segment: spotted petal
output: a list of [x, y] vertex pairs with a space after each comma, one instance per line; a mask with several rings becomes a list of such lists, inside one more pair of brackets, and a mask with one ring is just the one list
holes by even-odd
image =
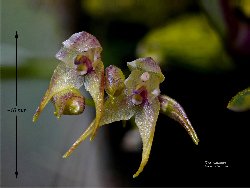
[[245, 111], [250, 109], [250, 87], [238, 93], [237, 94], [237, 95], [232, 98], [227, 107], [228, 109], [239, 112], [241, 111]]
[[94, 128], [91, 139], [93, 139], [96, 133], [96, 131], [98, 127], [103, 113], [104, 107], [103, 102], [104, 104], [104, 68], [103, 63], [99, 60], [97, 60], [95, 70], [94, 70], [87, 74], [86, 75], [84, 78], [84, 82], [85, 88], [89, 92], [93, 99], [95, 104], [96, 111], [96, 115]]
[[150, 57], [145, 57], [147, 58], [140, 58], [133, 61], [131, 62], [126, 63], [131, 71], [138, 69], [136, 70], [142, 70], [144, 72], [150, 72], [155, 74], [159, 77], [159, 81], [162, 82], [163, 82], [165, 78], [161, 71], [161, 69], [157, 63]]
[[74, 69], [67, 67], [65, 63], [60, 63], [54, 71], [54, 73], [51, 79], [49, 87], [44, 96], [42, 100], [33, 117], [33, 122], [35, 122], [38, 118], [40, 114], [46, 105], [55, 94], [63, 90], [73, 88], [79, 89], [83, 84], [83, 79]]
[[142, 158], [140, 166], [136, 173], [133, 176], [134, 178], [138, 176], [143, 170], [144, 166], [146, 165], [149, 158], [150, 153], [154, 135], [155, 130], [156, 122], [158, 118], [160, 108], [160, 104], [157, 98], [156, 98], [150, 103], [148, 102], [144, 104], [143, 108], [139, 108], [141, 109], [136, 112], [135, 118], [135, 122], [139, 129], [140, 135], [142, 139], [143, 147]]
[[92, 35], [88, 33], [83, 31], [78, 33], [73, 34], [70, 38], [63, 42], [64, 47], [62, 47], [56, 55], [56, 58], [66, 63], [67, 65], [72, 67], [74, 65], [74, 61], [77, 55], [82, 54], [88, 57], [93, 62], [100, 58], [100, 54], [102, 50], [102, 48], [98, 40]]

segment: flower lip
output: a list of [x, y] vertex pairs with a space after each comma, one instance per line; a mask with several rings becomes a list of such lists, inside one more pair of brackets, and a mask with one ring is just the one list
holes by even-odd
[[146, 99], [147, 101], [148, 93], [145, 86], [138, 86], [138, 89], [135, 89], [132, 93], [132, 103], [136, 105], [139, 105], [145, 103]]
[[74, 63], [76, 70], [80, 71], [82, 75], [86, 74], [92, 71], [93, 70], [93, 66], [91, 61], [87, 56], [83, 55], [77, 55], [74, 61]]

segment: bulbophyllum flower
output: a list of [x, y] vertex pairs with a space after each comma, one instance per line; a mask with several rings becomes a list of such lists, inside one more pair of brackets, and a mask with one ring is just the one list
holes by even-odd
[[[82, 113], [85, 107], [85, 100], [78, 89], [82, 86], [83, 82], [83, 77], [77, 74], [77, 71], [69, 67], [64, 63], [60, 63], [54, 71], [54, 73], [51, 79], [50, 85], [43, 98], [33, 117], [33, 122], [35, 122], [38, 118], [40, 114], [48, 102], [51, 100], [55, 107], [55, 112], [53, 113], [57, 116], [56, 117], [60, 118], [61, 115], [66, 114], [78, 114]], [[74, 108], [76, 110], [71, 110]]]
[[33, 118], [34, 123], [38, 119], [39, 115], [46, 105], [51, 99], [55, 106], [56, 111], [55, 114], [58, 118], [63, 114], [68, 114], [70, 115], [79, 114], [83, 112], [85, 104], [84, 101], [84, 97], [80, 95], [79, 88], [84, 84], [85, 88], [91, 95], [95, 104], [96, 112], [95, 124], [93, 125], [92, 138], [95, 134], [102, 116], [103, 111], [104, 91], [104, 67], [100, 57], [100, 55], [102, 48], [98, 40], [92, 35], [86, 32], [80, 32], [74, 34], [67, 40], [63, 42], [63, 46], [60, 50], [56, 55], [56, 58], [62, 61], [55, 70], [50, 83], [49, 87], [44, 96]]
[[[195, 144], [198, 144], [199, 140], [195, 132], [182, 107], [176, 101], [165, 95], [161, 95], [160, 90], [160, 85], [165, 79], [158, 64], [151, 58], [142, 58], [127, 63], [131, 73], [127, 80], [120, 69], [112, 65], [106, 68], [104, 77], [104, 67], [100, 58], [100, 54], [102, 50], [101, 46], [95, 37], [85, 32], [81, 32], [72, 35], [69, 39], [63, 42], [63, 46], [55, 57], [61, 61], [53, 73], [49, 87], [44, 96], [33, 118], [34, 123], [36, 121], [47, 103], [51, 100], [55, 107], [55, 115], [59, 118], [63, 115], [76, 115], [82, 113], [85, 107], [85, 99], [78, 89], [83, 85], [93, 98], [96, 110], [96, 117], [87, 129], [66, 153], [63, 157], [68, 157], [80, 143], [89, 136], [93, 139], [98, 127], [117, 121], [128, 120], [135, 116], [135, 122], [139, 130], [143, 145], [142, 159], [139, 168], [133, 177], [137, 177], [141, 173], [149, 158], [157, 120], [160, 111], [166, 115], [174, 119], [185, 127]], [[104, 101], [104, 89], [109, 96]]]
[[[139, 130], [143, 145], [142, 159], [139, 168], [133, 177], [137, 177], [143, 170], [148, 161], [150, 153], [159, 112], [161, 111], [168, 116], [176, 120], [184, 126], [195, 143], [198, 144], [199, 140], [190, 122], [181, 106], [175, 101], [169, 97], [160, 94], [160, 85], [165, 79], [158, 64], [151, 58], [141, 58], [127, 63], [131, 73], [126, 80], [121, 70], [118, 68], [112, 65], [106, 68], [106, 79], [105, 91], [107, 92], [108, 96], [104, 104], [104, 112], [100, 122], [100, 126], [112, 123], [112, 122], [131, 119], [134, 115], [135, 119], [135, 122]], [[78, 145], [90, 135], [95, 129], [95, 119], [88, 128], [63, 156], [65, 158], [69, 156]]]

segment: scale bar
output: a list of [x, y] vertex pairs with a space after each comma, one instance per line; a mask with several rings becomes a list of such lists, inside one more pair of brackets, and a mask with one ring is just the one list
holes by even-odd
[[17, 30], [15, 35], [16, 41], [16, 107], [17, 105], [17, 39], [18, 37]]
[[16, 169], [15, 174], [17, 179], [18, 174], [17, 167], [17, 115], [16, 117]]
[[[17, 75], [18, 77], [17, 72], [17, 67], [18, 69], [17, 64], [17, 41], [18, 37], [17, 30], [15, 35], [16, 41], [16, 108], [17, 106]], [[16, 116], [16, 128], [15, 126], [16, 130], [16, 152], [15, 150], [16, 154], [16, 166], [15, 173], [16, 179], [18, 175], [17, 164], [17, 114]]]

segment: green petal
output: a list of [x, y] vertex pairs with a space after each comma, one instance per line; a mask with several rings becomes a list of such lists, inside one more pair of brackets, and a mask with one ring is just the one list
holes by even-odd
[[116, 97], [110, 97], [105, 101], [104, 108], [105, 110], [103, 116], [101, 120], [101, 125], [109, 124], [116, 121], [127, 120], [129, 120], [135, 113], [136, 108], [132, 103], [130, 98], [124, 93], [122, 93], [122, 94]]
[[136, 70], [142, 70], [144, 72], [148, 72], [155, 73], [159, 78], [160, 83], [164, 81], [165, 78], [161, 71], [161, 69], [157, 63], [150, 57], [146, 57], [148, 58], [140, 58], [135, 60], [131, 62], [128, 62], [127, 65], [131, 71]]
[[83, 77], [82, 77], [73, 69], [69, 67], [67, 67], [65, 63], [60, 63], [54, 71], [53, 75], [51, 79], [49, 87], [44, 96], [42, 100], [33, 117], [33, 122], [35, 122], [38, 118], [40, 114], [46, 105], [55, 94], [66, 89], [69, 89], [74, 88], [79, 89], [83, 84]]
[[[135, 113], [135, 108], [132, 103], [125, 94], [126, 93], [123, 93], [117, 97], [113, 98], [114, 97], [108, 97], [104, 104], [104, 111], [101, 119], [100, 126], [103, 125], [109, 124], [116, 121], [125, 120], [129, 120]], [[71, 147], [64, 155], [63, 157], [65, 158], [69, 156], [79, 145], [82, 141], [83, 141], [95, 131], [96, 125], [96, 118], [90, 125], [87, 130], [83, 133]]]
[[133, 91], [134, 90], [135, 90], [137, 86], [141, 84], [143, 82], [140, 80], [140, 76], [144, 73], [143, 72], [142, 70], [133, 70], [129, 76], [125, 81], [126, 89], [125, 91], [128, 96], [132, 95]]
[[89, 136], [92, 134], [95, 127], [95, 120], [93, 120], [89, 127], [88, 126], [87, 130], [82, 133], [82, 134], [66, 153], [63, 156], [63, 158], [67, 158], [80, 144], [82, 142]]
[[[105, 101], [104, 106], [104, 112], [101, 119], [100, 126], [103, 125], [109, 124], [116, 121], [125, 120], [129, 120], [135, 113], [135, 108], [125, 94], [126, 93], [123, 93], [117, 97], [113, 98], [114, 97], [110, 97]], [[69, 156], [79, 145], [82, 141], [83, 141], [95, 131], [96, 125], [95, 119], [90, 125], [87, 130], [83, 133], [71, 147], [64, 155], [63, 158], [65, 158]]]
[[161, 111], [169, 117], [175, 120], [181, 124], [186, 130], [192, 139], [195, 144], [198, 145], [199, 140], [197, 135], [188, 118], [185, 112], [179, 103], [178, 103], [173, 99], [165, 95], [160, 95], [159, 98], [159, 100], [161, 104]]
[[233, 97], [229, 103], [227, 107], [229, 109], [237, 112], [249, 110], [250, 108], [250, 87], [246, 89], [236, 94], [237, 95]]
[[56, 58], [64, 62], [69, 66], [73, 66], [75, 57], [80, 54], [83, 54], [89, 57], [93, 62], [100, 58], [100, 54], [102, 50], [102, 48], [98, 40], [92, 35], [88, 33], [83, 31], [78, 33], [73, 34], [70, 38], [63, 42], [64, 47], [62, 47], [56, 55]]
[[97, 60], [96, 63], [95, 70], [94, 70], [89, 73], [84, 77], [84, 81], [85, 89], [89, 92], [93, 99], [95, 104], [96, 111], [96, 115], [94, 128], [91, 139], [93, 139], [95, 135], [101, 119], [103, 112], [104, 108], [103, 110], [104, 104], [103, 106], [104, 100], [104, 68], [103, 63], [99, 60]]
[[140, 166], [136, 173], [133, 176], [134, 178], [138, 176], [143, 170], [144, 166], [146, 165], [149, 158], [150, 153], [154, 135], [155, 130], [156, 122], [158, 118], [160, 108], [160, 104], [157, 98], [150, 104], [151, 103], [145, 103], [143, 107], [144, 108], [142, 108], [136, 112], [135, 118], [135, 122], [139, 129], [140, 134], [142, 139], [143, 147], [142, 158]]
[[106, 91], [108, 95], [113, 96], [118, 96], [123, 90], [125, 86], [124, 81], [125, 81], [125, 77], [122, 71], [117, 67], [113, 65], [111, 65], [105, 69], [105, 91]]

